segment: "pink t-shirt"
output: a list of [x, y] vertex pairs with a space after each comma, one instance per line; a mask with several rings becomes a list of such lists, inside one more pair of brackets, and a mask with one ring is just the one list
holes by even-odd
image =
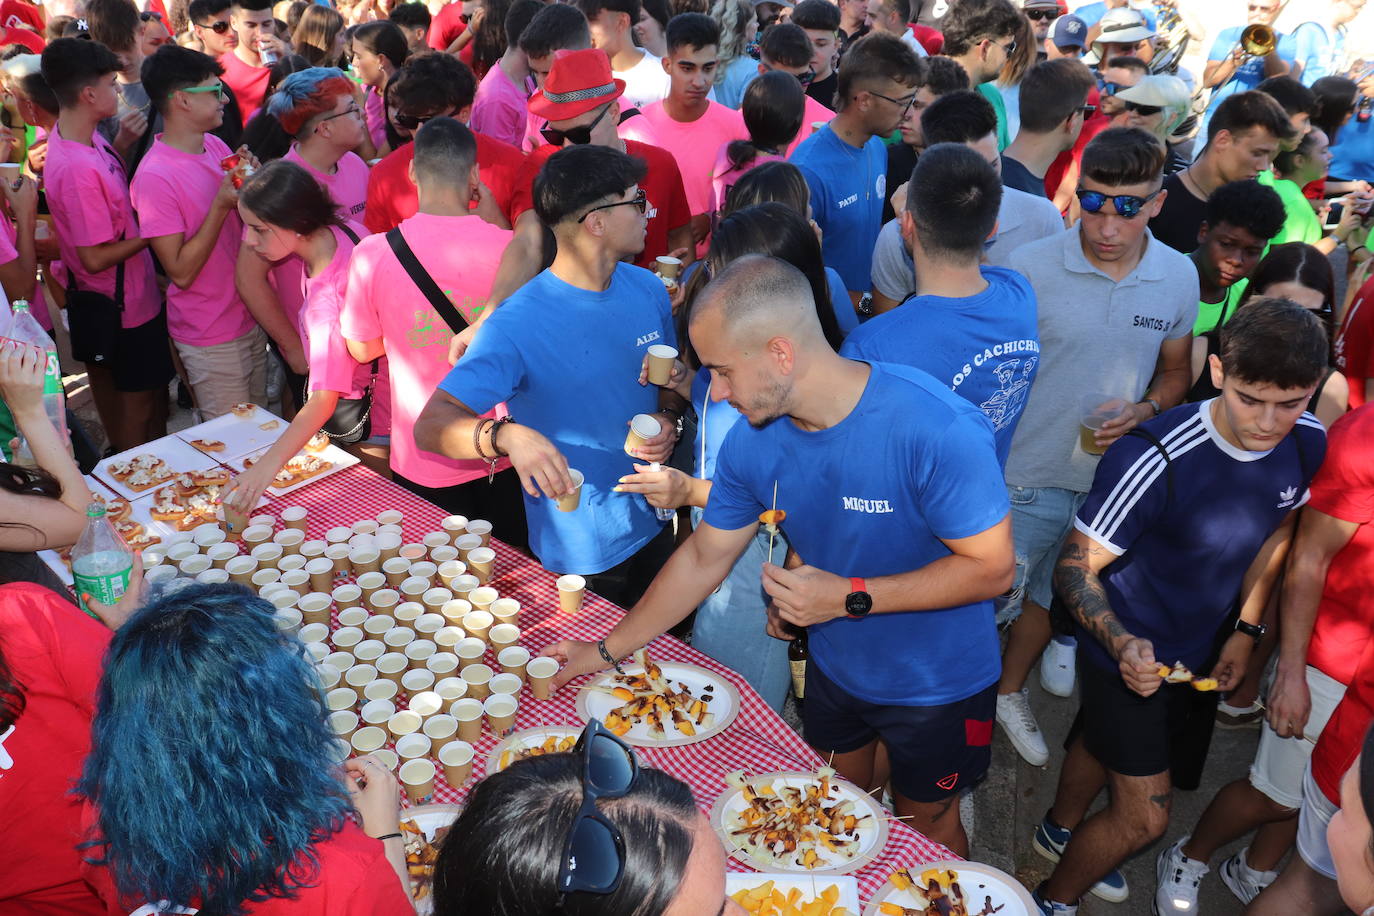
[[368, 85], [365, 96], [364, 113], [365, 121], [369, 135], [375, 147], [379, 149], [387, 142], [385, 126], [386, 120], [386, 114], [384, 100], [374, 87]]
[[786, 150], [786, 156], [790, 158], [800, 144], [814, 133], [813, 124], [818, 122], [829, 123], [835, 116], [835, 112], [807, 94], [804, 98], [804, 108], [803, 123], [796, 137]]
[[[55, 125], [49, 136], [44, 175], [46, 193], [58, 238], [63, 266], [60, 282], [67, 283], [66, 269], [71, 270], [80, 289], [114, 296], [117, 267], [113, 267], [94, 275], [84, 269], [75, 249], [140, 236], [140, 229], [121, 161], [108, 142], [97, 132], [92, 135], [92, 146], [64, 139]], [[150, 254], [145, 248], [125, 262], [123, 328], [135, 328], [154, 319], [162, 307]]]
[[[149, 239], [178, 234], [187, 240], [201, 228], [223, 179], [220, 161], [231, 153], [226, 144], [213, 134], [204, 134], [202, 153], [192, 155], [164, 143], [159, 133], [135, 172], [130, 191], [135, 208], [141, 216], [142, 236]], [[226, 343], [249, 333], [256, 324], [237, 293], [233, 279], [243, 225], [235, 209], [226, 216], [207, 261], [189, 288], [183, 289], [174, 284], [168, 286], [168, 331], [174, 342], [203, 347]]]
[[483, 78], [476, 92], [469, 125], [473, 130], [518, 147], [523, 139], [528, 117], [528, 95], [505, 72], [499, 64], [492, 67]]
[[712, 181], [711, 212], [718, 212], [724, 204], [730, 188], [744, 174], [753, 168], [768, 162], [781, 161], [784, 157], [780, 155], [760, 153], [750, 162], [742, 168], [734, 167], [727, 154], [729, 142], [720, 146], [712, 171]]
[[748, 138], [741, 113], [709, 100], [706, 112], [695, 121], [679, 122], [669, 116], [662, 102], [656, 102], [642, 109], [644, 117], [648, 119], [658, 138], [657, 145], [671, 153], [677, 162], [691, 212], [694, 216], [710, 212], [713, 168], [717, 150], [729, 140]]
[[301, 166], [314, 177], [328, 192], [338, 207], [339, 215], [349, 221], [362, 222], [366, 204], [369, 169], [366, 163], [354, 152], [346, 152], [337, 163], [333, 174], [319, 171], [300, 155], [298, 146], [294, 144], [283, 158]]
[[[8, 218], [0, 218], [0, 246], [0, 266], [15, 260], [19, 257], [16, 245], [17, 241], [17, 226]], [[32, 315], [45, 330], [52, 331], [52, 322], [48, 312], [42, 284], [35, 276], [35, 283], [28, 296]]]
[[[308, 391], [328, 390], [347, 398], [359, 398], [365, 394], [371, 377], [371, 364], [360, 364], [349, 354], [344, 336], [340, 333], [340, 315], [344, 306], [349, 266], [355, 244], [340, 228], [333, 227], [337, 246], [335, 254], [327, 268], [315, 277], [302, 275], [304, 305], [298, 315], [298, 328], [309, 369]], [[384, 356], [378, 365], [378, 380], [374, 391], [371, 425], [372, 436], [389, 435], [391, 406], [386, 361]], [[367, 229], [357, 222], [350, 222], [349, 227], [360, 240], [368, 235]]]
[[[388, 357], [392, 396], [390, 464], [398, 474], [423, 486], [436, 488], [463, 483], [487, 475], [487, 463], [477, 460], [451, 460], [419, 449], [414, 438], [414, 422], [450, 368], [446, 355], [453, 331], [425, 299], [396, 258], [383, 233], [364, 238], [356, 248], [351, 261], [340, 330], [347, 340], [368, 341], [381, 337]], [[465, 317], [473, 321], [485, 305], [503, 252], [514, 233], [496, 227], [475, 216], [452, 217], [418, 213], [400, 222], [401, 233], [419, 261]]]

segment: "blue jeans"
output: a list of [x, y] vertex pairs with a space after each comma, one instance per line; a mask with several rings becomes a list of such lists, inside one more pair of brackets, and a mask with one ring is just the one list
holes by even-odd
[[1012, 590], [996, 602], [998, 626], [1004, 626], [1020, 615], [1022, 601], [1026, 598], [1044, 608], [1049, 608], [1053, 595], [1053, 573], [1062, 544], [1073, 528], [1073, 521], [1087, 494], [1051, 487], [1033, 488], [1007, 485], [1011, 509], [1016, 566]]
[[[761, 586], [761, 569], [768, 555], [768, 535], [761, 527], [721, 585], [697, 608], [692, 637], [693, 647], [739, 673], [775, 711], [781, 712], [791, 683], [787, 655], [787, 642], [770, 637], [765, 630], [768, 599]], [[787, 548], [779, 537], [774, 544], [775, 562], [780, 562]], [[702, 512], [698, 507], [692, 511], [694, 525], [699, 523]]]

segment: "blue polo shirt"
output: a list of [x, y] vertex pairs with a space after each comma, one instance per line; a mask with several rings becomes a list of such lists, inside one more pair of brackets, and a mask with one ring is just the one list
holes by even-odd
[[[735, 423], [726, 436], [717, 461], [705, 521], [720, 529], [735, 530], [756, 525], [759, 513], [771, 506], [775, 484], [788, 541], [805, 563], [843, 577], [875, 577], [913, 571], [951, 554], [942, 540], [970, 537], [994, 526], [1008, 514], [1008, 500], [987, 419], [924, 372], [875, 362], [862, 396], [850, 414], [831, 428], [806, 432], [785, 416], [758, 430], [746, 422]], [[880, 705], [939, 705], [964, 699], [996, 682], [1000, 673], [999, 648], [990, 600], [939, 610], [871, 614], [863, 620], [837, 619], [808, 627], [810, 656], [827, 677], [852, 696]]]
[[[1264, 78], [1264, 58], [1250, 57], [1237, 67], [1231, 79], [1212, 90], [1212, 95], [1199, 130], [1199, 136], [1205, 139], [1208, 121], [1221, 101], [1233, 94], [1254, 89]], [[1208, 61], [1222, 61], [1229, 58], [1239, 43], [1244, 26], [1235, 26], [1221, 30], [1213, 43], [1208, 56]], [[1295, 58], [1296, 44], [1292, 34], [1278, 34], [1277, 53], [1285, 63], [1292, 64]]]
[[483, 324], [465, 355], [438, 386], [479, 414], [504, 401], [515, 419], [548, 437], [585, 479], [578, 510], [559, 512], [555, 499], [525, 497], [531, 547], [544, 566], [561, 573], [596, 574], [611, 568], [633, 555], [660, 531], [662, 524], [642, 496], [613, 492], [619, 477], [632, 472], [634, 460], [623, 451], [630, 417], [658, 411], [658, 388], [637, 384], [647, 346], [658, 343], [677, 346], [668, 296], [660, 280], [648, 270], [622, 263], [617, 266], [607, 289], [599, 292], [573, 287], [546, 269], [512, 295]]
[[850, 292], [870, 291], [872, 256], [882, 224], [883, 203], [886, 197], [886, 148], [881, 138], [871, 137], [862, 148], [856, 148], [840, 139], [828, 124], [800, 144], [789, 160], [801, 170], [809, 187], [813, 217], [823, 231], [823, 257], [826, 265], [837, 272]]

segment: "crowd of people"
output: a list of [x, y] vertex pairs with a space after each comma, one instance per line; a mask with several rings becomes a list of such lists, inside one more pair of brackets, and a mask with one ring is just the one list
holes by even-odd
[[[561, 684], [612, 665], [670, 629], [740, 675], [778, 712], [790, 701], [792, 642], [804, 640], [803, 734], [807, 743], [916, 830], [967, 857], [958, 804], [987, 774], [995, 728], [1032, 767], [1052, 759], [1036, 717], [1078, 693], [1053, 805], [1026, 844], [1057, 864], [1032, 894], [1041, 914], [1074, 914], [1084, 898], [1151, 897], [1155, 914], [1192, 914], [1211, 868], [1250, 915], [1374, 910], [1374, 523], [1374, 186], [1374, 70], [1360, 36], [1362, 0], [1215, 0], [1228, 25], [1214, 34], [1190, 0], [867, 0], [356, 0], [5, 0], [0, 6], [0, 282], [83, 368], [100, 428], [58, 431], [44, 407], [45, 358], [12, 339], [0, 342], [0, 604], [0, 913], [411, 913], [395, 777], [372, 757], [333, 766], [317, 683], [299, 644], [274, 628], [271, 605], [236, 586], [200, 586], [80, 612], [34, 552], [71, 546], [83, 528], [94, 462], [165, 436], [173, 400], [203, 419], [278, 399], [289, 424], [273, 447], [225, 488], [225, 507], [249, 513], [290, 458], [321, 432], [397, 484], [451, 513], [492, 520], [495, 536], [627, 610], [603, 639], [550, 644]], [[435, 913], [735, 913], [723, 890], [724, 853], [688, 789], [593, 724], [572, 754], [523, 761], [477, 785], [442, 848], [435, 881]], [[1165, 846], [1174, 790], [1199, 787], [1216, 726], [1259, 729], [1254, 765], [1221, 788], [1189, 834]], [[1130, 889], [1119, 867], [1144, 850], [1157, 857], [1156, 887]], [[668, 352], [673, 370], [651, 382], [650, 358]]]

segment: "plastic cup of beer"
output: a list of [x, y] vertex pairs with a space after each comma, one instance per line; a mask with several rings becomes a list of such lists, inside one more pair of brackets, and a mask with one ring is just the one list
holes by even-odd
[[664, 386], [669, 384], [675, 360], [678, 356], [678, 351], [673, 347], [661, 344], [656, 344], [648, 347], [648, 382], [653, 385]]
[[1105, 394], [1094, 393], [1083, 396], [1080, 401], [1080, 447], [1086, 454], [1099, 455], [1105, 453], [1105, 446], [1099, 446], [1094, 438], [1104, 424], [1123, 415], [1130, 405], [1126, 399]]
[[561, 611], [566, 614], [575, 614], [580, 610], [585, 596], [586, 580], [581, 575], [569, 574], [558, 577], [556, 584], [558, 591]]
[[452, 788], [460, 788], [472, 775], [472, 764], [475, 753], [473, 746], [467, 741], [454, 738], [445, 743], [438, 752], [438, 760], [444, 771], [445, 779]]
[[552, 682], [559, 669], [558, 662], [550, 657], [540, 657], [531, 660], [526, 667], [527, 678], [535, 699], [546, 700], [551, 697], [553, 688]]
[[468, 683], [467, 696], [476, 699], [486, 699], [490, 694], [490, 682], [495, 673], [493, 669], [488, 665], [480, 663], [468, 666], [462, 670], [461, 677]]
[[570, 491], [558, 497], [556, 501], [558, 510], [564, 512], [570, 512], [576, 510], [580, 503], [581, 492], [585, 479], [583, 472], [574, 468], [569, 468], [569, 474], [573, 485]]
[[661, 422], [654, 416], [647, 414], [637, 414], [631, 419], [624, 445], [624, 451], [634, 457], [634, 452], [643, 446], [646, 441], [659, 435], [662, 430]]
[[458, 736], [460, 740], [470, 743], [477, 741], [481, 735], [484, 710], [482, 700], [471, 697], [465, 697], [455, 701], [450, 707], [450, 713], [458, 723]]
[[488, 610], [499, 624], [518, 624], [519, 614], [521, 605], [518, 600], [511, 598], [499, 598], [490, 605]]
[[426, 758], [415, 758], [401, 764], [398, 775], [407, 796], [413, 804], [424, 804], [432, 799], [437, 772], [435, 764]]
[[523, 680], [526, 676], [526, 668], [531, 659], [531, 654], [528, 649], [520, 646], [510, 646], [499, 653], [497, 658], [499, 667], [503, 673], [516, 675]]
[[484, 710], [490, 730], [498, 737], [504, 737], [510, 734], [514, 729], [515, 719], [518, 703], [515, 697], [505, 694], [498, 694], [489, 696], [484, 702]]

